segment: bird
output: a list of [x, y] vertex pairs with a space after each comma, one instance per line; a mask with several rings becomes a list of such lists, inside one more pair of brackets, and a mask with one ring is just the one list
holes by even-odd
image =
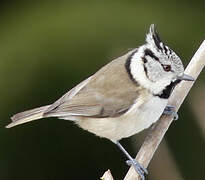
[[81, 128], [90, 132], [100, 137], [109, 139], [118, 146], [128, 159], [127, 164], [133, 167], [140, 176], [142, 180], [144, 180], [148, 170], [145, 168], [133, 158], [130, 155], [120, 143], [121, 139], [129, 137], [142, 131], [148, 128], [159, 119], [162, 114], [176, 115], [175, 107], [168, 105], [168, 100], [175, 86], [183, 80], [188, 81], [194, 81], [194, 78], [184, 73], [184, 67], [180, 58], [173, 50], [162, 42], [154, 24], [151, 25], [145, 39], [145, 44], [131, 50], [122, 56], [113, 60], [101, 68], [94, 74], [77, 85], [52, 104], [29, 110], [19, 113], [11, 117], [12, 122], [6, 126], [8, 128], [42, 118], [53, 117], [72, 121]]

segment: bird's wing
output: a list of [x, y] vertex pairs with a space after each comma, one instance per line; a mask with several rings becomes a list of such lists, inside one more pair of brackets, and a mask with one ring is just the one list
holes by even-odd
[[127, 59], [130, 55], [132, 51], [123, 56], [116, 59], [108, 64], [102, 68], [92, 76], [81, 83], [74, 88], [57, 101], [51, 106], [48, 109], [45, 113], [45, 116], [49, 117], [50, 116], [64, 117], [69, 116], [75, 116], [98, 117], [111, 117], [118, 116], [122, 114], [128, 110], [134, 103], [139, 96], [139, 92], [141, 89], [138, 84], [133, 82], [128, 75], [126, 70], [125, 65]]

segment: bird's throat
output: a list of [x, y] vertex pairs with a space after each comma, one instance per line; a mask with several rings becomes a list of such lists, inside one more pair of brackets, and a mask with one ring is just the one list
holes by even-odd
[[164, 90], [160, 93], [158, 94], [156, 94], [154, 95], [164, 99], [168, 99], [170, 96], [174, 88], [177, 84], [181, 82], [181, 80], [175, 80], [175, 81], [170, 83], [170, 84], [166, 86]]

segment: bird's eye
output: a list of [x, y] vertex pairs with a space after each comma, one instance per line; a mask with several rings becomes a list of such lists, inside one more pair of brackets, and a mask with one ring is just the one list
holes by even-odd
[[163, 69], [167, 72], [171, 71], [171, 65], [162, 65]]

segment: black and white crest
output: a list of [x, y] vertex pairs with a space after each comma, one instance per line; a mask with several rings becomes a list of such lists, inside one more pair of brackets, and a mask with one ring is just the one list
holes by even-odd
[[172, 49], [171, 49], [162, 42], [157, 31], [156, 30], [156, 26], [153, 24], [151, 24], [149, 31], [149, 32], [146, 37], [146, 41], [148, 45], [149, 44], [151, 47], [151, 49], [157, 49], [155, 50], [159, 51], [163, 53], [169, 57], [171, 57], [173, 53], [175, 56], [175, 54]]
[[154, 40], [155, 45], [160, 49], [162, 50], [162, 46], [163, 44], [156, 30], [156, 28], [154, 24], [153, 23], [150, 27], [150, 32], [147, 36], [147, 41], [149, 41], [149, 36], [152, 36], [152, 42]]

